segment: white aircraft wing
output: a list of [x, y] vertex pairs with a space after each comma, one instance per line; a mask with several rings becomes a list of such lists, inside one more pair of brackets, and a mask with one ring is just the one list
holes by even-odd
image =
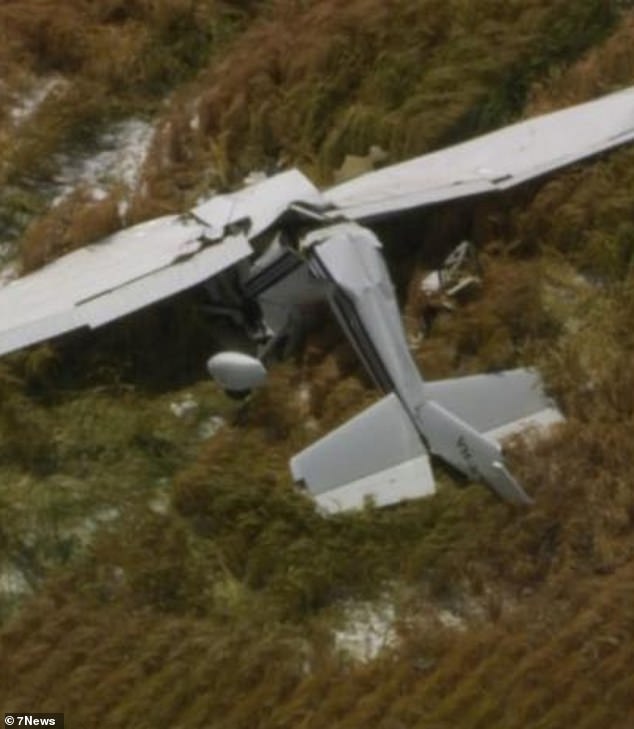
[[596, 100], [530, 119], [460, 144], [366, 174], [327, 190], [323, 196], [337, 208], [337, 212], [360, 221], [378, 218], [404, 210], [509, 188], [569, 164], [631, 141], [634, 137], [634, 87]]
[[324, 205], [317, 189], [298, 170], [291, 170], [234, 193], [216, 196], [196, 207], [186, 216], [166, 216], [127, 229], [64, 256], [39, 270], [0, 287], [0, 355], [84, 327], [95, 328], [201, 283], [252, 254], [249, 240], [268, 228], [295, 202]]
[[15, 280], [0, 288], [0, 355], [82, 327], [93, 328], [195, 285], [246, 257], [253, 251], [244, 236], [232, 236], [217, 242], [205, 243], [203, 235], [206, 227], [192, 218], [166, 216], [125, 230], [64, 256], [35, 272]]

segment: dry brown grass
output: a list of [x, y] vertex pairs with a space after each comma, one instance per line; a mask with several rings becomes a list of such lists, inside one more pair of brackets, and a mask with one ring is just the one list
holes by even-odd
[[[154, 404], [145, 390], [152, 368], [199, 356], [193, 324], [182, 317], [171, 331], [158, 313], [74, 356], [73, 367], [90, 364], [89, 382], [100, 382], [98, 393], [67, 371], [71, 357], [54, 365], [46, 355], [3, 370], [1, 474], [15, 496], [1, 505], [10, 518], [0, 528], [0, 548], [40, 558], [42, 532], [89, 507], [64, 496], [74, 484], [87, 504], [116, 497], [126, 513], [62, 568], [58, 566], [0, 632], [0, 709], [65, 710], [68, 726], [147, 727], [168, 723], [205, 727], [409, 727], [629, 729], [633, 722], [634, 631], [633, 336], [631, 152], [623, 150], [510, 197], [442, 214], [428, 225], [433, 242], [445, 243], [464, 228], [484, 250], [485, 287], [454, 314], [439, 318], [417, 354], [426, 376], [445, 376], [525, 363], [538, 363], [570, 420], [549, 441], [510, 447], [509, 462], [537, 503], [530, 510], [511, 509], [478, 485], [461, 489], [439, 465], [440, 493], [432, 500], [324, 520], [288, 484], [287, 456], [374, 397], [338, 335], [327, 326], [310, 340], [299, 362], [273, 370], [271, 387], [232, 415], [231, 426], [203, 445], [191, 427], [169, 418], [170, 393]], [[365, 153], [368, 143], [383, 143], [395, 159], [516, 113], [506, 74], [538, 54], [549, 21], [578, 22], [570, 3], [409, 3], [271, 3], [267, 17], [238, 39], [226, 59], [179, 93], [162, 126], [146, 176], [151, 196], [137, 201], [134, 216], [172, 209], [212, 184], [229, 185], [250, 165], [276, 158], [282, 150], [319, 173], [327, 173], [346, 151]], [[44, 43], [45, 63], [116, 86], [127, 74], [134, 85], [145, 71], [133, 48], [144, 48], [147, 17], [164, 29], [171, 24], [161, 13], [187, 13], [190, 3], [69, 3], [50, 28], [25, 25], [27, 6], [50, 19], [54, 3], [6, 3], [1, 7], [28, 66], [35, 43]], [[370, 599], [403, 591], [399, 647], [364, 665], [345, 660], [332, 647], [333, 614], [348, 600]], [[99, 204], [79, 195], [32, 225], [24, 246], [32, 265], [112, 229], [117, 194]], [[567, 72], [560, 54], [534, 98], [560, 99], [569, 73], [575, 98], [627, 82], [628, 18], [605, 43]], [[118, 48], [114, 58], [89, 59], [82, 44], [66, 50], [60, 40], [77, 34], [80, 16], [103, 26], [85, 42]], [[169, 513], [155, 515], [146, 504], [157, 479], [173, 478]], [[466, 604], [473, 606], [463, 630], [443, 629], [431, 612]], [[404, 291], [420, 256], [389, 246]], [[124, 363], [141, 349], [147, 351], [131, 383]], [[288, 396], [309, 383], [309, 403]], [[34, 512], [21, 506], [28, 487]], [[198, 130], [189, 124], [194, 113], [201, 115]], [[317, 421], [307, 428], [306, 408]]]
[[[70, 603], [59, 589], [56, 595], [25, 615], [1, 641], [5, 660], [3, 667], [13, 677], [0, 688], [0, 704], [36, 701], [43, 710], [58, 710], [61, 701], [69, 726], [121, 727], [121, 721], [146, 728], [166, 720], [186, 719], [189, 727], [221, 725], [231, 729], [241, 727], [356, 727], [369, 724], [387, 728], [401, 726], [482, 728], [486, 727], [559, 729], [572, 723], [586, 728], [627, 727], [631, 714], [633, 619], [632, 568], [624, 568], [605, 578], [594, 578], [581, 589], [568, 581], [564, 600], [576, 602], [576, 614], [569, 619], [561, 613], [562, 590], [549, 589], [549, 610], [529, 599], [521, 612], [475, 634], [442, 631], [431, 637], [412, 631], [404, 650], [367, 666], [344, 664], [318, 647], [320, 633], [301, 635], [289, 628], [251, 624], [234, 626], [230, 633], [197, 619], [167, 618], [122, 612], [114, 606]], [[64, 671], [56, 655], [61, 645], [68, 660]], [[52, 617], [44, 624], [35, 617], [45, 608]], [[27, 640], [28, 649], [15, 653], [20, 640]]]
[[[55, 152], [90, 148], [108, 122], [132, 115], [147, 116], [156, 112], [163, 96], [206, 64], [253, 11], [248, 4], [240, 8], [211, 0], [169, 0], [132, 2], [72, 0], [61, 5], [46, 0], [9, 1], [0, 5], [0, 32], [7, 41], [0, 52], [3, 85], [0, 94], [0, 220], [12, 239], [22, 232], [26, 223], [50, 203], [49, 184], [56, 173]], [[64, 214], [75, 230], [70, 233], [71, 243], [38, 239], [43, 251], [35, 253], [38, 225], [28, 233], [26, 269], [76, 245], [84, 244], [112, 226], [103, 223], [103, 210], [95, 211], [88, 200], [83, 212], [77, 194], [73, 207]], [[140, 199], [133, 222], [156, 213], [158, 207]], [[39, 227], [42, 233], [57, 226], [59, 214], [54, 210], [50, 220]], [[29, 112], [16, 116], [12, 113], [25, 102]], [[56, 79], [57, 84], [44, 99], [43, 90]], [[102, 221], [93, 226], [86, 220], [96, 214]]]
[[[49, 0], [7, 0], [0, 9], [0, 25], [11, 43], [4, 53], [7, 65], [12, 61], [29, 66], [40, 73], [56, 72], [73, 75], [78, 74], [92, 78], [96, 82], [106, 83], [115, 90], [117, 83], [141, 92], [143, 83], [149, 91], [153, 83], [164, 83], [168, 78], [159, 79], [157, 73], [164, 72], [168, 75], [181, 72], [182, 68], [155, 68], [157, 53], [162, 53], [167, 60], [171, 52], [170, 43], [175, 40], [200, 41], [218, 7], [207, 0], [137, 0], [127, 3], [111, 0], [92, 2], [85, 0], [70, 0], [61, 6]], [[161, 50], [157, 49], [157, 42], [163, 42]], [[180, 31], [185, 38], [176, 37]], [[171, 58], [176, 65], [180, 59]], [[188, 31], [195, 34], [187, 38]]]
[[21, 242], [21, 263], [23, 273], [31, 271], [60, 256], [86, 244], [102, 238], [122, 227], [118, 209], [117, 192], [113, 192], [103, 200], [94, 200], [89, 190], [78, 190], [51, 210], [48, 214], [35, 220], [26, 230]]
[[634, 51], [632, 41], [634, 37], [634, 12], [628, 11], [622, 18], [617, 28], [604, 42], [588, 51], [580, 60], [568, 67], [560, 69], [547, 80], [541, 80], [532, 87], [526, 110], [528, 116], [544, 113], [566, 106], [590, 100], [600, 95], [631, 85], [634, 80]]
[[[459, 0], [445, 5], [429, 0], [416, 7], [398, 0], [388, 4], [371, 0], [359, 0], [345, 4], [324, 0], [311, 5], [283, 2], [273, 5], [268, 17], [240, 36], [222, 62], [213, 66], [197, 81], [192, 104], [192, 89], [176, 100], [147, 173], [153, 194], [182, 197], [181, 176], [193, 169], [210, 170], [218, 186], [233, 182], [255, 166], [269, 166], [279, 161], [300, 165], [316, 179], [327, 180], [347, 153], [365, 154], [372, 144], [380, 144], [393, 160], [419, 153], [498, 122], [506, 116], [521, 83], [518, 77], [528, 72], [525, 61], [557, 24], [549, 21], [557, 15], [560, 26], [567, 18], [549, 4], [537, 2], [518, 6], [493, 2], [481, 3], [477, 9]], [[491, 99], [501, 81], [509, 98]], [[167, 174], [173, 179], [171, 190], [164, 189]], [[193, 129], [191, 119], [199, 121]]]

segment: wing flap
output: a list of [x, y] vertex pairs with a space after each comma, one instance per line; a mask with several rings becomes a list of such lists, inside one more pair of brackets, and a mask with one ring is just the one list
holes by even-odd
[[135, 226], [68, 254], [32, 273], [12, 281], [0, 289], [0, 327], [4, 330], [16, 329], [32, 322], [37, 322], [56, 314], [63, 315], [83, 300], [100, 295], [167, 266], [182, 257], [194, 254], [201, 247], [200, 236], [204, 227], [183, 220], [177, 216], [167, 216]]

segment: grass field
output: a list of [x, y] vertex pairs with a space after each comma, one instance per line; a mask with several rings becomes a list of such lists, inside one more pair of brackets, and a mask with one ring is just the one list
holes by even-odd
[[[630, 729], [634, 724], [634, 182], [634, 150], [623, 148], [503, 196], [431, 211], [420, 219], [426, 250], [399, 242], [399, 230], [387, 231], [386, 256], [396, 276], [410, 333], [421, 311], [415, 287], [432, 253], [465, 234], [478, 245], [484, 270], [483, 289], [451, 315], [441, 316], [415, 352], [424, 375], [432, 378], [521, 365], [538, 365], [568, 420], [547, 442], [514, 444], [508, 461], [536, 503], [529, 509], [514, 509], [477, 484], [463, 484], [438, 465], [439, 493], [432, 499], [324, 519], [291, 487], [288, 456], [373, 400], [375, 394], [332, 321], [325, 321], [293, 359], [272, 369], [270, 385], [242, 405], [226, 399], [203, 374], [208, 335], [186, 298], [161, 315], [145, 313], [62, 348], [42, 346], [0, 362], [0, 710], [65, 711], [67, 727], [142, 727], [461, 729]], [[250, 169], [293, 164], [327, 185], [345, 158], [379, 144], [394, 162], [536, 114], [630, 85], [634, 77], [634, 17], [628, 3], [550, 0], [420, 0], [217, 2], [206, 0], [5, 1], [0, 7], [0, 229], [15, 264], [26, 271], [126, 224], [187, 206], [211, 189], [232, 189]], [[156, 130], [133, 190], [112, 179], [99, 199], [83, 184], [54, 206], [56, 159], [89, 155], [110, 125], [139, 118]], [[368, 608], [387, 605], [389, 641], [378, 655], [356, 656], [343, 650], [336, 636]], [[187, 417], [173, 414], [184, 399], [196, 402]]]

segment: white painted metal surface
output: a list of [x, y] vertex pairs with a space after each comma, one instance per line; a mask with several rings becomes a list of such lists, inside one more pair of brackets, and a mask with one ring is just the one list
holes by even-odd
[[221, 352], [211, 357], [207, 363], [207, 368], [210, 374], [223, 389], [233, 391], [248, 391], [265, 383], [267, 373], [261, 361], [241, 352]]
[[483, 435], [502, 429], [512, 432], [511, 424], [525, 420], [547, 410], [554, 409], [554, 402], [543, 392], [543, 385], [538, 372], [530, 369], [518, 369], [491, 374], [484, 374], [424, 383], [423, 388], [426, 399], [435, 401], [459, 417]]
[[249, 238], [253, 238], [269, 228], [288, 208], [293, 203], [306, 203], [319, 206], [324, 205], [324, 201], [316, 187], [298, 169], [292, 169], [227, 195], [218, 195], [191, 210], [193, 215], [208, 226], [219, 236], [223, 233], [225, 226], [246, 220], [251, 221], [247, 231]]
[[409, 351], [392, 282], [381, 252], [381, 244], [371, 231], [355, 223], [342, 223], [313, 231], [304, 240], [301, 247], [314, 250], [309, 264], [315, 275], [331, 281], [331, 305], [345, 332], [377, 384], [385, 390], [396, 389], [404, 402], [414, 405], [421, 397], [420, 374]]
[[374, 499], [378, 506], [431, 494], [434, 490], [434, 481], [426, 451], [416, 430], [397, 397], [393, 392], [292, 458], [290, 464], [295, 481], [304, 484], [321, 505], [329, 511], [362, 507], [368, 498]]
[[0, 323], [8, 328], [26, 321], [38, 319], [43, 315], [63, 310], [69, 305], [100, 294], [127, 282], [168, 265], [178, 257], [191, 254], [200, 248], [199, 237], [202, 231], [202, 226], [177, 216], [167, 216], [141, 224], [107, 237], [99, 242], [82, 248], [64, 256], [35, 272], [12, 281], [0, 290]]
[[586, 103], [524, 121], [460, 144], [364, 175], [326, 191], [323, 196], [349, 217], [360, 220], [371, 219], [412, 208], [512, 187], [528, 180], [634, 139], [634, 87]]
[[[253, 253], [246, 236], [252, 238], [264, 231], [295, 201], [319, 205], [322, 201], [317, 189], [298, 170], [291, 170], [231, 194], [216, 196], [185, 216], [167, 216], [132, 227], [62, 257], [32, 274], [16, 279], [0, 289], [0, 355], [85, 326], [94, 328], [202, 282]], [[245, 235], [227, 235], [226, 226], [247, 220]]]
[[202, 283], [210, 277], [247, 257], [253, 252], [247, 238], [239, 234], [211, 244], [185, 260], [181, 260], [82, 304], [80, 308], [83, 321], [91, 328], [95, 328]]
[[85, 326], [93, 328], [195, 285], [250, 254], [252, 250], [245, 238], [238, 236], [202, 249], [201, 235], [203, 228], [200, 224], [177, 216], [169, 216], [136, 226], [78, 250], [27, 276], [14, 280], [0, 290], [0, 355]]
[[435, 483], [428, 456], [423, 455], [415, 458], [322, 493], [315, 496], [316, 504], [327, 513], [335, 513], [362, 508], [368, 501], [377, 507], [383, 507], [409, 500], [430, 496], [435, 493]]

